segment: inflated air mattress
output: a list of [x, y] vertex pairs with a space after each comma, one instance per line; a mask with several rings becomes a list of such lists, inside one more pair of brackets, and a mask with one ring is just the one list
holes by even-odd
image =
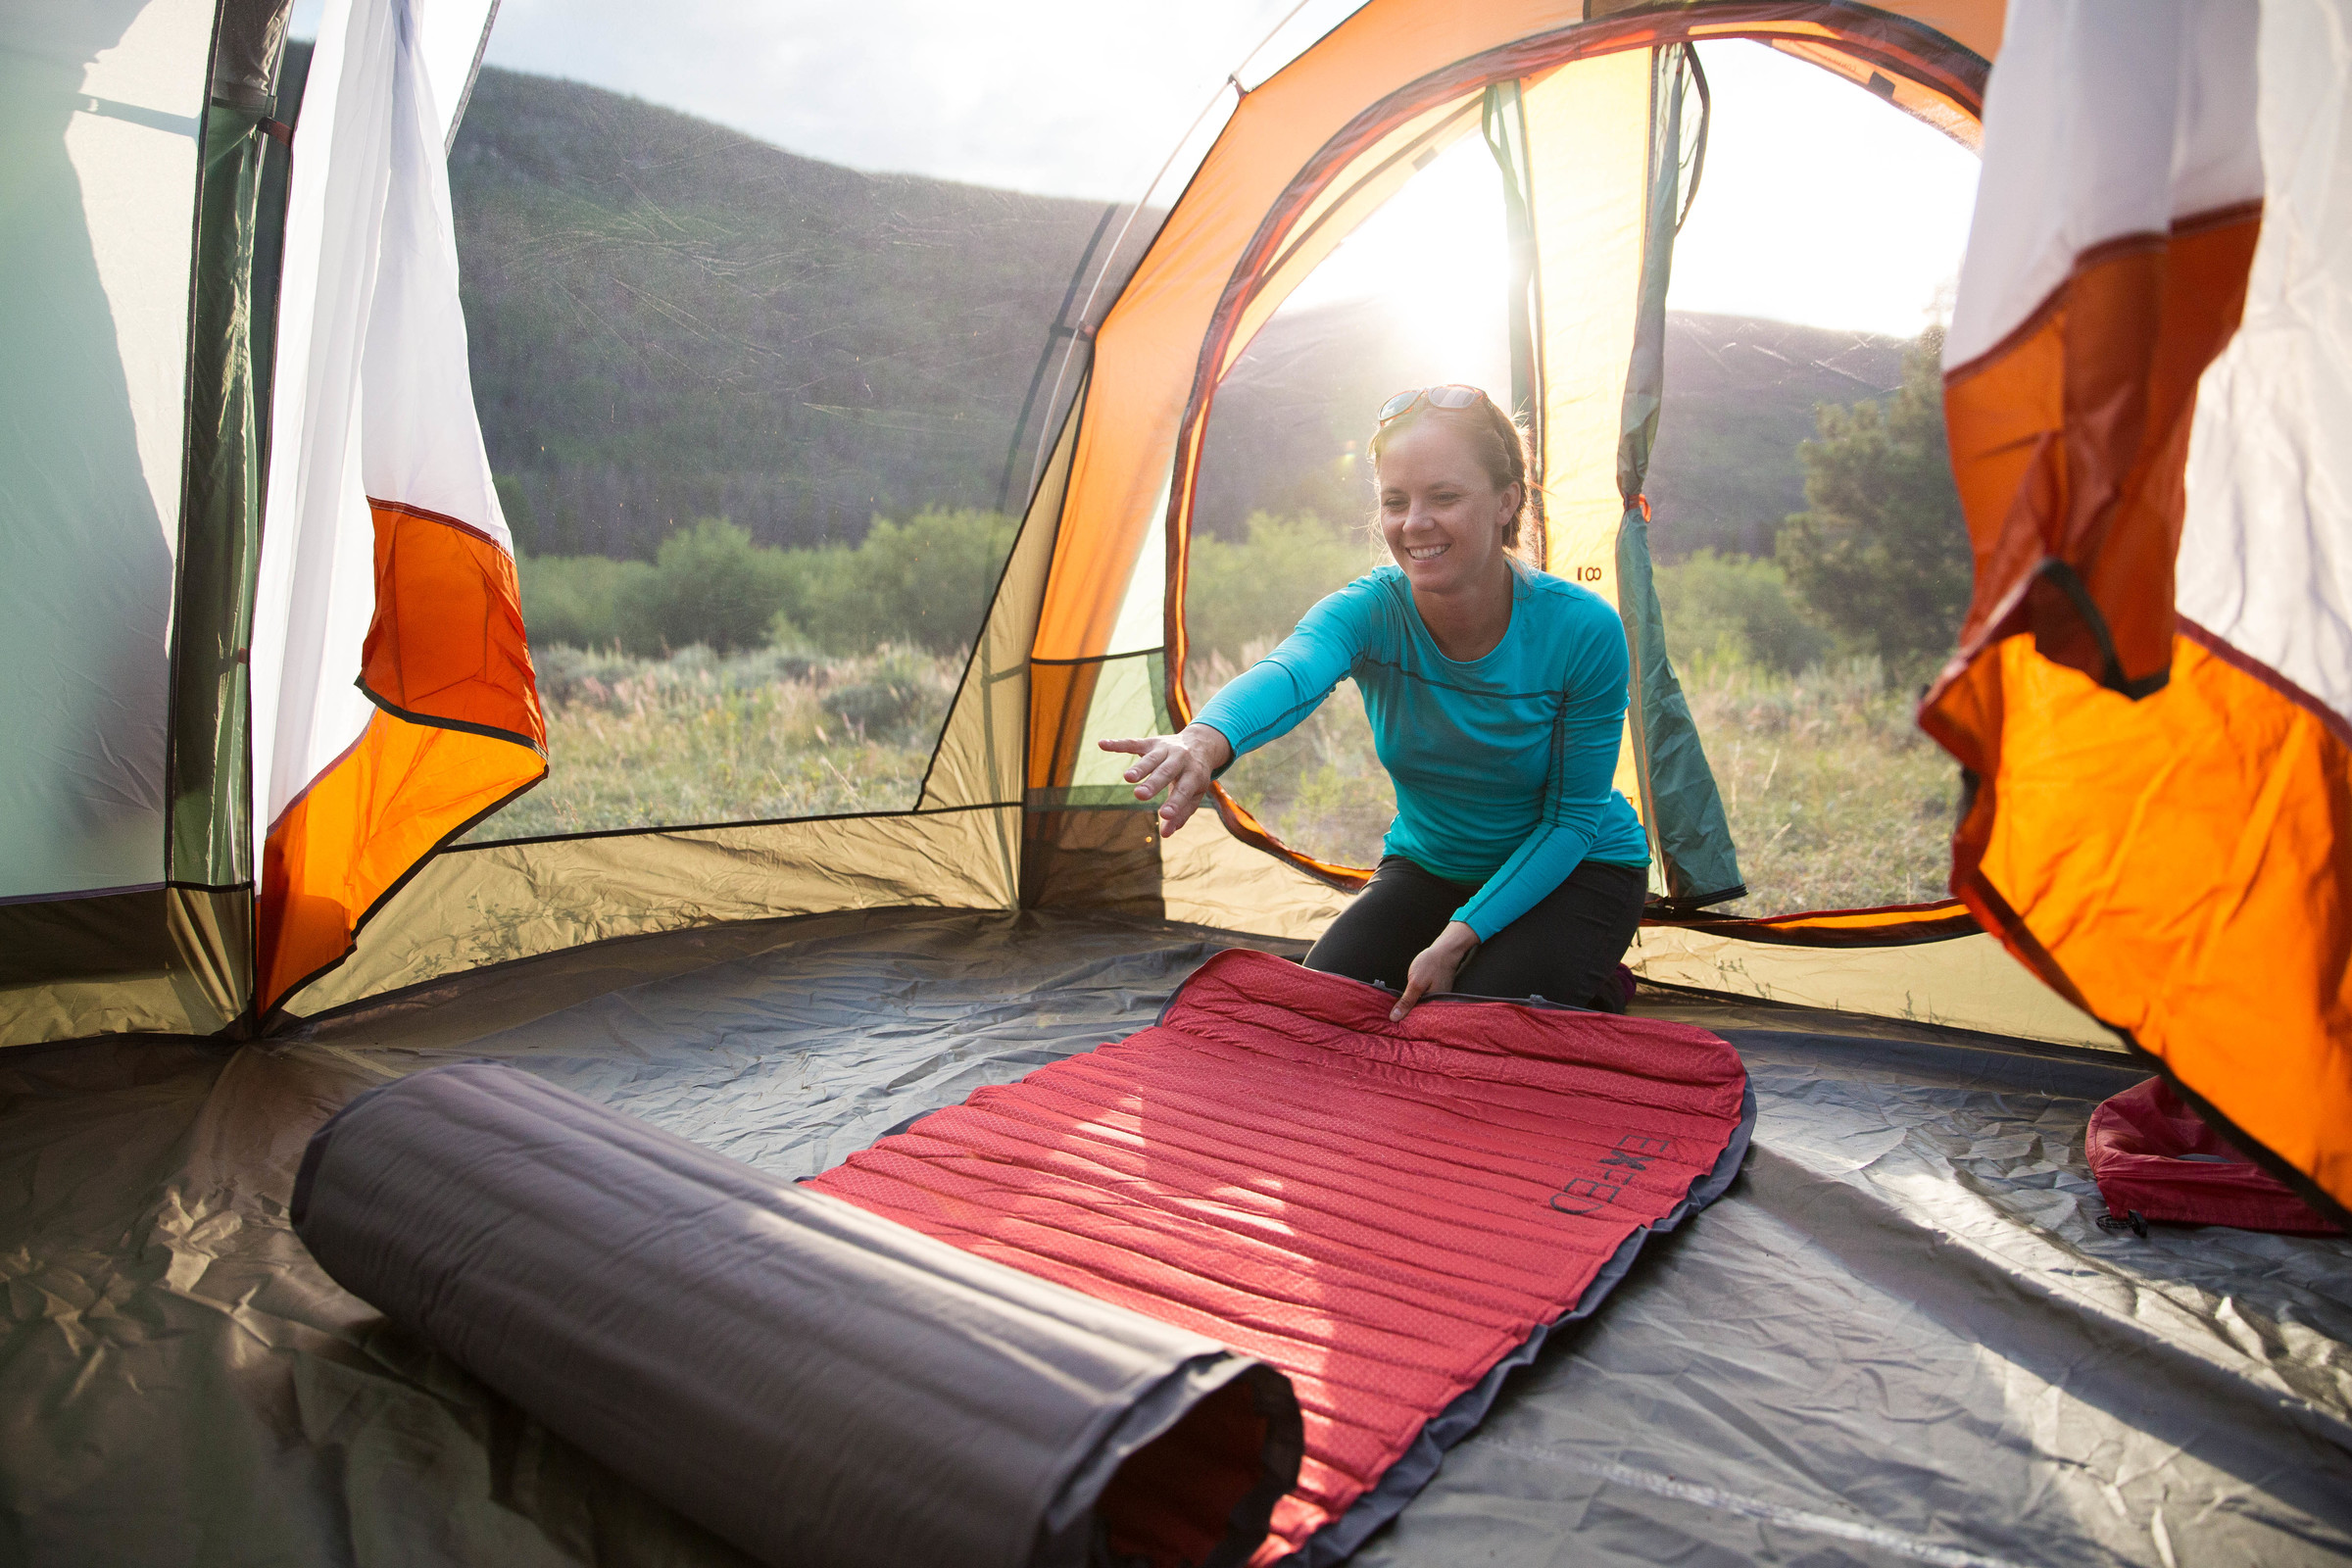
[[1432, 1000], [1394, 1023], [1389, 993], [1264, 955], [1237, 950], [1214, 957], [1184, 984], [1153, 1027], [923, 1117], [807, 1184], [938, 1240], [1234, 1348], [1289, 1373], [1304, 1413], [1305, 1458], [1252, 1561], [1337, 1562], [1402, 1507], [1487, 1411], [1507, 1369], [1531, 1359], [1549, 1328], [1594, 1310], [1644, 1242], [1720, 1195], [1739, 1171], [1755, 1106], [1739, 1054], [1719, 1037], [1689, 1025], [1471, 999]]
[[506, 1065], [467, 1063], [420, 1073], [360, 1096], [311, 1140], [291, 1201], [295, 1229], [328, 1274], [605, 1464], [760, 1560], [776, 1564], [1065, 1568], [1141, 1559], [1158, 1568], [1242, 1562], [1263, 1541], [1271, 1508], [1296, 1479], [1299, 1448], [1298, 1409], [1281, 1375], [1208, 1338], [1003, 1266], [757, 1171]]

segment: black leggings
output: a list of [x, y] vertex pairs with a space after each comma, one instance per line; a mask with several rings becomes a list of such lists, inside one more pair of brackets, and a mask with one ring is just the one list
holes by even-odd
[[[1532, 998], [1621, 1013], [1625, 1005], [1614, 973], [1637, 931], [1648, 888], [1645, 869], [1585, 860], [1560, 886], [1480, 947], [1452, 983], [1455, 993], [1519, 1000]], [[1440, 878], [1400, 856], [1384, 857], [1373, 879], [1318, 940], [1303, 961], [1306, 966], [1402, 990], [1412, 959], [1431, 944], [1478, 888]]]

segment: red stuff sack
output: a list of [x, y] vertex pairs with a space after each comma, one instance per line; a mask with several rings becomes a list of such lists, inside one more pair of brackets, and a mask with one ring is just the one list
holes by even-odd
[[2162, 1078], [2152, 1078], [2097, 1105], [2089, 1119], [2085, 1153], [2111, 1218], [2224, 1225], [2250, 1230], [2320, 1235], [2341, 1234], [2340, 1230], [2215, 1132], [2184, 1103]]

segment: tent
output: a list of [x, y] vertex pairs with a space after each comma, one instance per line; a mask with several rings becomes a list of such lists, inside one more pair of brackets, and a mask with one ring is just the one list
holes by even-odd
[[[1186, 718], [1186, 573], [1205, 431], [1220, 387], [1291, 290], [1437, 152], [1481, 137], [1510, 192], [1513, 392], [1538, 440], [1545, 564], [1615, 601], [1638, 658], [1621, 779], [1652, 834], [1657, 902], [1633, 961], [1654, 986], [1787, 1007], [1700, 1014], [1781, 1033], [1791, 1106], [1810, 1072], [1850, 1111], [1897, 1084], [1892, 1145], [1834, 1115], [1757, 1168], [1790, 1239], [1825, 1201], [1804, 1288], [1833, 1298], [1844, 1268], [1914, 1299], [1950, 1280], [1882, 1267], [1887, 1224], [1987, 1226], [1964, 1267], [2043, 1303], [1954, 1329], [1919, 1361], [1956, 1367], [1981, 1331], [2105, 1446], [2180, 1433], [2172, 1416], [2140, 1417], [2115, 1365], [2074, 1398], [2048, 1353], [2051, 1279], [2089, 1256], [2102, 1345], [2154, 1346], [2207, 1385], [2287, 1391], [2292, 1416], [2229, 1418], [2271, 1476], [2342, 1471], [2341, 1265], [2334, 1252], [2248, 1251], [2147, 1272], [2020, 1228], [2040, 1173], [2002, 1164], [1997, 1221], [1919, 1194], [1920, 1171], [1870, 1174], [1884, 1151], [1929, 1141], [1951, 1094], [1963, 1122], [1923, 1169], [1963, 1185], [2034, 1122], [1965, 1088], [2005, 1083], [2055, 1107], [2124, 1086], [2133, 1046], [2324, 1207], [2348, 1200], [2342, 508], [2325, 429], [2341, 388], [2328, 309], [2344, 287], [2328, 158], [2341, 138], [2342, 17], [2317, 5], [2151, 28], [2132, 54], [2096, 5], [2020, 33], [1993, 4], [1369, 0], [1292, 52], [1239, 69], [1193, 148], [1071, 290], [1060, 344], [1030, 386], [1039, 439], [1018, 529], [913, 800], [902, 809], [468, 840], [550, 765], [508, 527], [473, 407], [446, 170], [493, 9], [468, 0], [365, 0], [329, 7], [294, 123], [274, 113], [286, 11], [269, 0], [121, 0], [10, 19], [6, 340], [21, 379], [0, 437], [9, 653], [0, 785], [0, 1043], [67, 1043], [91, 1116], [151, 1081], [158, 1104], [201, 1105], [217, 1184], [340, 1071], [394, 1071], [542, 1014], [633, 985], [652, 1075], [624, 1094], [721, 1145], [764, 1136], [725, 1098], [697, 1108], [696, 1019], [759, 1016], [775, 998], [692, 1001], [666, 971], [788, 951], [819, 974], [826, 941], [877, 985], [902, 931], [983, 1010], [1052, 986], [1053, 949], [1164, 969], [1212, 929], [1298, 951], [1364, 874], [1287, 847], [1240, 801], [1162, 842], [1091, 744]], [[1743, 879], [1651, 587], [1643, 483], [1658, 416], [1674, 234], [1701, 172], [1707, 97], [1691, 44], [1760, 41], [1975, 146], [1992, 101], [1991, 164], [1949, 356], [1954, 461], [1979, 564], [1977, 607], [1925, 720], [1973, 773], [1949, 901], [1740, 919], [1710, 913]], [[1889, 1531], [1791, 1502], [1733, 1515], [1926, 1561], [1978, 1561], [1926, 1522]], [[890, 1125], [865, 1100], [958, 1080], [874, 1051], [841, 1080], [857, 1103], [805, 1129], [811, 1153]], [[2135, 1494], [2109, 1526], [2028, 1519], [2012, 1549], [2031, 1556], [2087, 1540], [2171, 1561], [2166, 1514]], [[2229, 1527], [2340, 1544], [2347, 1523], [2320, 1492], [2272, 1483]], [[1588, 1452], [1580, 1481], [1703, 1511], [1743, 1492]], [[1992, 1496], [2057, 1451], [2005, 1434], [1947, 1461], [1956, 1495]], [[2272, 1269], [2271, 1342], [2229, 1349], [2196, 1327], [2243, 1275]], [[627, 1081], [614, 1056], [539, 1036], [584, 1081]], [[2028, 178], [2034, 147], [2056, 144], [2082, 186]], [[2207, 1446], [2167, 1476], [2224, 1493]], [[261, 1042], [233, 1061], [149, 1037]], [[2135, 1291], [2163, 1300], [2149, 1341], [2129, 1325]], [[284, 1253], [234, 1263], [283, 1279]], [[1133, 1000], [1070, 1014], [1114, 1023]]]
[[[1517, 7], [1438, 22], [1414, 7], [1368, 6], [1223, 107], [1224, 124], [1155, 223], [1141, 222], [1066, 335], [1024, 525], [911, 810], [448, 849], [452, 839], [542, 775], [545, 727], [532, 691], [505, 522], [467, 403], [446, 185], [429, 166], [452, 137], [486, 32], [464, 7], [331, 15], [290, 181], [282, 126], [262, 113], [284, 24], [260, 5], [228, 8], [205, 45], [197, 12], [106, 49], [106, 70], [144, 73], [137, 114], [91, 111], [87, 178], [171, 184], [174, 200], [83, 201], [86, 255], [21, 253], [28, 288], [82, 304], [24, 323], [26, 355], [75, 320], [112, 321], [122, 354], [19, 422], [20, 495], [167, 543], [117, 550], [25, 537], [13, 727], [33, 739], [10, 764], [15, 819], [5, 1038], [21, 1042], [133, 1029], [207, 1034], [318, 1013], [444, 975], [627, 934], [846, 907], [1110, 906], [1268, 935], [1308, 936], [1364, 873], [1289, 850], [1228, 795], [1216, 828], [1158, 844], [1091, 741], [1184, 718], [1186, 545], [1204, 428], [1221, 379], [1290, 291], [1431, 154], [1473, 134], [1493, 142], [1514, 194], [1516, 390], [1540, 442], [1546, 565], [1619, 601], [1642, 658], [1620, 779], [1651, 826], [1662, 901], [1638, 964], [1653, 980], [2051, 1040], [2107, 1045], [2119, 1027], [2169, 1063], [2164, 1024], [2120, 996], [2094, 1004], [2039, 937], [1977, 892], [1919, 907], [1722, 920], [1705, 911], [1742, 882], [1699, 736], [1681, 698], [1649, 580], [1642, 485], [1661, 389], [1664, 290], [1706, 132], [1691, 40], [1754, 38], [1843, 76], [1966, 142], [1976, 137], [1998, 8]], [[2323, 1162], [2320, 1135], [2246, 1113], [2241, 1132], [2307, 1173]], [[215, 59], [203, 176], [168, 113], [198, 102], [206, 47]], [[2325, 998], [2303, 1036], [2325, 1041], [2341, 1008], [2324, 934], [2299, 991]], [[1999, 466], [1963, 479], [1981, 536], [2018, 481]], [[2245, 1061], [2189, 1067], [2187, 1087], [2227, 1116]], [[2223, 945], [2209, 1004], [2227, 1011], [2258, 965]], [[127, 292], [193, 278], [184, 318]], [[2279, 884], [2298, 889], [2333, 853], [2324, 831]]]

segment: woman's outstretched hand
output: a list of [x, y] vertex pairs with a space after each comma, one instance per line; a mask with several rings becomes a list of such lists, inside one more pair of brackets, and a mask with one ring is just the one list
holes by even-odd
[[1391, 1012], [1392, 1021], [1400, 1021], [1426, 995], [1450, 991], [1460, 969], [1480, 944], [1475, 930], [1463, 921], [1450, 921], [1437, 939], [1414, 958], [1408, 969], [1406, 986]]
[[1176, 735], [1130, 739], [1110, 739], [1098, 742], [1102, 750], [1135, 755], [1140, 759], [1122, 776], [1135, 787], [1136, 799], [1145, 802], [1166, 789], [1167, 797], [1157, 811], [1161, 836], [1174, 833], [1188, 820], [1209, 789], [1214, 772], [1232, 760], [1232, 746], [1215, 728], [1195, 722]]

